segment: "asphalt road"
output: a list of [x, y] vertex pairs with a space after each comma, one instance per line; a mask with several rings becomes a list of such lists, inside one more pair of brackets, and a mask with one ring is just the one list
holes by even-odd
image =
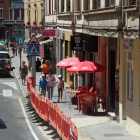
[[[25, 113], [23, 110], [24, 103], [23, 102], [24, 100], [22, 94], [14, 76], [13, 72], [11, 72], [11, 77], [9, 78], [3, 77], [3, 75], [0, 75], [0, 140], [46, 140], [41, 134], [36, 126], [35, 126], [30, 119], [28, 124], [32, 124], [28, 126], [27, 123], [27, 116], [25, 120]], [[31, 127], [29, 130], [29, 126]], [[35, 134], [36, 136], [33, 135]]]

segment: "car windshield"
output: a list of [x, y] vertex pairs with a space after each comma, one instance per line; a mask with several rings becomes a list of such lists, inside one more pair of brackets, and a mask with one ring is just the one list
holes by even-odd
[[0, 53], [0, 58], [9, 58], [7, 59], [11, 58], [9, 56], [9, 54], [5, 53]]
[[5, 51], [7, 50], [3, 47], [0, 47], [0, 51]]

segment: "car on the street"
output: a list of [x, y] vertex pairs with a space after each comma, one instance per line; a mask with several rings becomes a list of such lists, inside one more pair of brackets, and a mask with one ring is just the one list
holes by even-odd
[[0, 51], [0, 74], [8, 74], [9, 76], [11, 69], [11, 59], [9, 53], [6, 51]]
[[6, 48], [2, 46], [0, 46], [0, 51], [6, 51]]

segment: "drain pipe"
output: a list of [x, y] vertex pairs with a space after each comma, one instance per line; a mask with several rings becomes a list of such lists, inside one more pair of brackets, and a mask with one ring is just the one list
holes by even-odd
[[140, 0], [139, 1], [139, 34], [138, 38], [140, 39]]

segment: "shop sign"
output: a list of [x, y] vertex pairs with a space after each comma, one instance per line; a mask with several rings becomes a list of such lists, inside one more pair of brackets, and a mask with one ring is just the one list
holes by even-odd
[[43, 29], [42, 31], [42, 35], [48, 37], [55, 37], [56, 33], [56, 30], [53, 29], [49, 30]]
[[82, 51], [82, 37], [80, 36], [71, 36], [71, 50], [78, 51]]
[[60, 30], [56, 30], [56, 32], [57, 38], [62, 39], [64, 39], [64, 31]]
[[41, 32], [41, 27], [31, 27], [30, 30], [30, 32], [34, 33], [37, 32]]
[[130, 52], [132, 52], [133, 48], [133, 40], [131, 39], [123, 39], [123, 51]]

